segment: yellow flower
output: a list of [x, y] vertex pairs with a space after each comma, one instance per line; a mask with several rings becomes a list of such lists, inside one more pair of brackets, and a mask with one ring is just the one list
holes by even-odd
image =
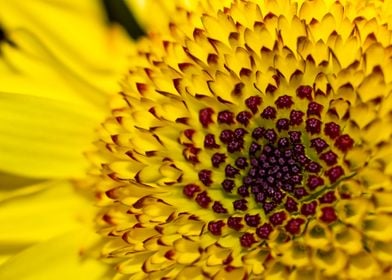
[[283, 1], [236, 1], [217, 10], [205, 1], [192, 11], [178, 9], [170, 24], [141, 42], [138, 56], [133, 58], [129, 72], [122, 83], [123, 91], [113, 103], [111, 116], [103, 125], [93, 160], [96, 164], [98, 203], [102, 209], [97, 221], [99, 232], [108, 240], [101, 253], [116, 264], [117, 278], [148, 279], [391, 279], [392, 245], [390, 236], [391, 214], [391, 127], [392, 90], [391, 15], [390, 4], [379, 1]]
[[[94, 248], [80, 236], [66, 235], [29, 248], [0, 267], [0, 279], [47, 279], [56, 277], [90, 279], [180, 279], [392, 279], [391, 201], [392, 197], [391, 97], [392, 65], [391, 40], [392, 9], [389, 1], [299, 1], [279, 0], [253, 1], [182, 1], [182, 6], [162, 15], [162, 27], [146, 22], [151, 34], [139, 43], [137, 54], [131, 57], [121, 92], [110, 100], [111, 112], [96, 135], [95, 147], [89, 146], [97, 121], [106, 113], [105, 108], [80, 98], [80, 91], [59, 95], [74, 106], [51, 100], [6, 94], [1, 96], [1, 129], [4, 134], [0, 170], [35, 178], [58, 178], [53, 182], [20, 188], [3, 197], [17, 200], [24, 211], [44, 209], [57, 213], [47, 221], [29, 223], [26, 218], [6, 229], [1, 245], [6, 244], [2, 252], [14, 253], [28, 245], [54, 236], [70, 228], [79, 233], [81, 228], [95, 227], [101, 238], [93, 237]], [[100, 208], [93, 225], [90, 220], [95, 210], [80, 211], [79, 223], [71, 216], [86, 204], [83, 194]], [[47, 227], [57, 218], [67, 221], [63, 229]], [[0, 204], [0, 218], [15, 208]], [[80, 194], [78, 198], [69, 190], [71, 177]], [[87, 173], [83, 151], [92, 164]], [[60, 201], [75, 200], [75, 204], [62, 207]], [[27, 182], [10, 180], [16, 186], [26, 186]], [[50, 207], [37, 207], [43, 201], [49, 203]], [[11, 215], [3, 224], [17, 219]], [[112, 268], [107, 275], [105, 262]], [[33, 234], [23, 232], [27, 227]]]

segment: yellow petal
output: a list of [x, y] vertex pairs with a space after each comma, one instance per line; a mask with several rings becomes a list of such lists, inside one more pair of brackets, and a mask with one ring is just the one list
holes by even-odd
[[373, 198], [374, 196], [374, 202], [376, 209], [377, 212], [381, 212], [390, 213], [392, 212], [392, 193], [390, 192], [375, 192]]
[[84, 108], [74, 108], [74, 106], [47, 99], [24, 95], [0, 93], [0, 131], [2, 136], [0, 140], [0, 170], [12, 173], [36, 178], [49, 177], [69, 177], [84, 176], [87, 164], [82, 152], [86, 150], [92, 140], [93, 129], [96, 125], [95, 121], [91, 120], [86, 112], [79, 112]]
[[268, 268], [265, 279], [268, 280], [278, 280], [287, 279], [288, 277], [288, 272], [285, 266], [281, 263], [277, 262], [278, 263], [275, 263]]
[[346, 254], [339, 250], [334, 249], [328, 250], [324, 250], [321, 249], [317, 250], [314, 256], [313, 261], [318, 268], [319, 266], [320, 270], [322, 270], [324, 274], [328, 276], [337, 275], [340, 271], [344, 269], [345, 266], [347, 261], [346, 258]]
[[35, 186], [43, 188], [32, 194], [24, 194], [5, 200], [0, 203], [0, 222], [1, 226], [0, 237], [0, 253], [4, 245], [27, 245], [46, 240], [55, 236], [76, 228], [82, 223], [88, 223], [92, 216], [91, 207], [88, 201], [75, 191], [74, 186], [68, 182], [60, 181], [54, 181], [50, 182], [44, 182]]
[[363, 250], [363, 244], [362, 237], [361, 233], [357, 231], [351, 227], [348, 227], [344, 225], [341, 225], [334, 227], [334, 245], [336, 248], [340, 248], [342, 249], [349, 254], [356, 254]]
[[288, 279], [291, 280], [318, 280], [323, 279], [320, 277], [320, 273], [316, 269], [308, 268], [297, 268], [293, 270]]
[[375, 279], [373, 278], [381, 273], [381, 271], [380, 266], [372, 255], [364, 252], [361, 253], [354, 256], [350, 259], [348, 260], [349, 266], [348, 273], [351, 279]]
[[79, 229], [56, 237], [45, 242], [38, 244], [27, 249], [10, 259], [0, 267], [0, 279], [12, 279], [35, 280], [50, 279], [67, 280], [72, 279], [95, 280], [100, 280], [111, 279], [107, 272], [107, 266], [89, 253], [86, 249], [92, 238], [96, 238], [92, 234], [83, 230]]
[[389, 242], [376, 242], [374, 245], [373, 249], [372, 247], [372, 252], [374, 252], [375, 257], [383, 262], [392, 263], [392, 244]]
[[43, 188], [45, 184], [38, 184], [40, 180], [22, 177], [0, 172], [0, 202], [5, 199], [9, 199], [16, 196], [20, 195], [24, 195], [33, 193]]
[[282, 246], [282, 256], [280, 257], [280, 261], [285, 264], [289, 266], [291, 265], [295, 265], [299, 267], [304, 267], [308, 265], [309, 265], [309, 261], [308, 250], [309, 249], [304, 246], [305, 245], [298, 242], [288, 242], [287, 244], [283, 245]]
[[103, 71], [117, 67], [119, 64], [124, 63], [122, 55], [116, 45], [121, 39], [117, 35], [114, 37], [111, 28], [108, 24], [101, 2], [93, 0], [81, 1], [64, 0], [28, 2], [17, 0], [15, 1], [1, 1], [0, 6], [0, 14], [2, 25], [9, 29], [18, 29], [29, 33], [51, 49], [56, 55], [67, 61], [67, 63], [73, 63], [79, 67], [90, 68]]
[[379, 215], [371, 216], [367, 217], [367, 218], [364, 222], [364, 231], [365, 235], [375, 240], [382, 241], [391, 241], [392, 239], [391, 233], [392, 227], [392, 217], [388, 215], [384, 214], [377, 214]]
[[344, 223], [360, 226], [362, 222], [363, 218], [370, 206], [369, 202], [367, 199], [363, 198], [355, 198], [357, 199], [345, 200], [340, 200], [337, 204], [337, 210], [338, 214], [342, 221], [346, 222]]
[[[51, 52], [43, 43], [33, 36], [25, 32], [19, 31], [10, 32], [10, 39], [18, 45], [17, 49], [8, 45], [3, 46], [1, 51], [9, 69], [3, 70], [0, 78], [1, 84], [1, 90], [5, 92], [12, 92], [52, 98], [52, 99], [61, 100], [86, 106], [94, 113], [100, 113], [102, 116], [102, 111], [105, 107], [107, 94], [103, 89], [113, 90], [117, 89], [115, 86], [107, 87], [106, 80], [92, 74], [96, 69], [92, 68], [87, 72], [71, 66], [62, 61]], [[117, 78], [107, 74], [114, 84]], [[87, 81], [92, 78], [94, 81]]]
[[328, 228], [323, 224], [315, 220], [309, 222], [308, 226], [308, 230], [306, 231], [305, 238], [306, 244], [314, 248], [324, 248], [329, 245], [331, 237]]

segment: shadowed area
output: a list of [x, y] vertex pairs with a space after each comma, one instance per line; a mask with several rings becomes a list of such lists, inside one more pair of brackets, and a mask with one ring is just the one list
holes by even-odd
[[4, 41], [6, 39], [6, 35], [4, 30], [2, 30], [4, 29], [0, 27], [0, 41]]
[[[0, 46], [3, 43], [8, 43], [10, 45], [14, 47], [16, 47], [16, 45], [13, 41], [8, 38], [7, 33], [3, 27], [3, 26], [0, 25]], [[1, 48], [0, 50], [0, 55], [1, 53]]]
[[134, 16], [124, 1], [120, 0], [103, 0], [103, 4], [109, 21], [112, 23], [116, 23], [121, 25], [127, 32], [132, 38], [137, 39], [145, 34], [144, 30], [141, 27], [136, 20]]

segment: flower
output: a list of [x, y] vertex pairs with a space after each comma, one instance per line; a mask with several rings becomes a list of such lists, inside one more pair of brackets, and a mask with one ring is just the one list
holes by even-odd
[[[0, 169], [15, 174], [53, 181], [29, 186], [34, 180], [6, 175], [16, 189], [0, 195], [9, 201], [0, 201], [0, 221], [9, 226], [1, 240], [3, 255], [18, 254], [0, 267], [0, 279], [82, 278], [87, 279], [232, 279], [391, 279], [390, 201], [391, 191], [391, 4], [380, 1], [291, 1], [287, 0], [245, 1], [201, 1], [194, 5], [177, 7], [175, 17], [166, 14], [163, 20], [170, 23], [157, 27], [150, 23], [150, 35], [139, 42], [137, 54], [133, 55], [119, 94], [110, 98], [111, 114], [99, 129], [94, 148], [89, 145], [98, 122], [106, 112], [106, 107], [98, 105], [81, 94], [88, 88], [70, 83], [80, 90], [52, 96], [52, 91], [43, 91], [43, 98], [11, 94], [1, 95], [1, 128], [2, 132]], [[89, 230], [93, 227], [98, 230], [99, 236], [87, 243], [81, 229]], [[90, 208], [94, 202], [100, 208], [94, 224], [89, 221], [96, 211]], [[7, 42], [4, 46], [8, 57], [18, 58]], [[92, 164], [87, 174], [86, 163], [83, 152]], [[33, 48], [34, 52], [42, 55], [42, 48]], [[92, 80], [100, 89], [102, 80]], [[33, 75], [42, 87], [42, 78]], [[15, 204], [24, 211], [16, 212]], [[68, 229], [71, 233], [57, 236]], [[35, 45], [24, 44], [26, 50]], [[51, 86], [61, 93], [63, 88]], [[96, 261], [103, 258], [108, 265]]]
[[208, 2], [202, 2], [193, 12], [180, 8], [166, 31], [156, 32], [140, 42], [138, 55], [132, 58], [129, 71], [122, 83], [122, 91], [113, 102], [112, 115], [103, 124], [95, 152], [90, 156], [96, 167], [90, 172], [97, 177], [96, 191], [101, 212], [97, 219], [98, 231], [107, 241], [101, 253], [116, 266], [118, 278], [147, 279], [387, 279], [391, 278], [392, 246], [390, 234], [391, 216], [391, 90], [392, 72], [390, 4], [379, 1], [236, 1], [217, 10]]

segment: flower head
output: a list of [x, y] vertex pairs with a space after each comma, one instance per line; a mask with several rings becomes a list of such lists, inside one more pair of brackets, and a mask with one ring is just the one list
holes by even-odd
[[272, 1], [238, 1], [215, 12], [206, 7], [198, 25], [198, 12], [184, 12], [184, 16], [195, 28], [172, 22], [166, 35], [155, 34], [143, 42], [123, 83], [123, 90], [113, 106], [112, 115], [104, 124], [99, 149], [102, 181], [97, 188], [101, 203], [100, 230], [109, 240], [103, 251], [104, 255], [117, 261], [118, 273], [143, 278], [147, 277], [189, 279], [199, 277], [219, 279], [237, 278], [292, 279], [318, 278], [367, 279], [390, 276], [392, 255], [390, 231], [391, 217], [391, 92], [392, 70], [390, 13], [381, 1], [334, 2], [326, 1]]

